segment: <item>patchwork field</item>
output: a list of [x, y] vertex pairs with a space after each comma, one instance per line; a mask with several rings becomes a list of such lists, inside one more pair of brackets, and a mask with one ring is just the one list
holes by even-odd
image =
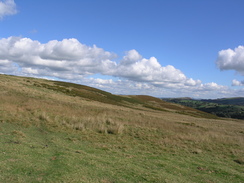
[[202, 99], [200, 100], [188, 98], [166, 98], [162, 100], [186, 106], [193, 108], [216, 115], [220, 117], [234, 118], [237, 119], [244, 119], [244, 98], [242, 97], [238, 97], [234, 98], [229, 98], [217, 99], [207, 100]]
[[4, 75], [0, 75], [0, 182], [101, 182], [105, 183], [122, 182], [166, 182], [171, 183], [186, 182], [219, 183], [244, 182], [244, 120], [220, 118], [214, 115], [176, 104], [169, 103], [150, 96], [120, 96], [86, 86], [69, 83]]

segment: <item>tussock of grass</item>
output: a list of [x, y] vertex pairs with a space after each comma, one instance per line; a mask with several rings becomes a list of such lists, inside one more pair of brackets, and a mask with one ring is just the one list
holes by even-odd
[[87, 117], [79, 118], [75, 116], [73, 116], [70, 118], [64, 117], [61, 122], [61, 124], [69, 128], [76, 130], [84, 131], [87, 130], [92, 130], [100, 133], [111, 134], [120, 134], [123, 132], [124, 126], [122, 123], [116, 122], [109, 118], [104, 115], [100, 115], [102, 116], [92, 117]]
[[42, 112], [39, 116], [39, 119], [42, 121], [48, 121], [46, 122], [50, 121], [50, 119], [46, 112]]
[[25, 138], [27, 136], [21, 131], [15, 130], [11, 133], [19, 137]]

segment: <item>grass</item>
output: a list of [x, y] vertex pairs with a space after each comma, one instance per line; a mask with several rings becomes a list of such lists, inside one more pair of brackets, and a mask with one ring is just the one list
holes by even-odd
[[[238, 182], [244, 182], [243, 166], [244, 142], [244, 129], [243, 120], [208, 118], [198, 111], [165, 102], [146, 96], [114, 96], [110, 98], [112, 102], [108, 102], [105, 95], [113, 95], [104, 93], [99, 100], [90, 98], [91, 94], [86, 98], [85, 93], [89, 93], [86, 87], [66, 84], [58, 85], [56, 82], [31, 78], [26, 78], [0, 75], [0, 182], [103, 182], [107, 183], [118, 182], [205, 182], [221, 183]], [[70, 95], [63, 91], [71, 91], [79, 87], [81, 95]], [[96, 94], [97, 90], [87, 87]], [[129, 98], [124, 102], [123, 98]], [[184, 115], [179, 111], [185, 111]]]
[[[91, 133], [49, 131], [49, 129], [34, 127], [24, 128], [15, 124], [3, 123], [0, 127], [8, 130], [1, 131], [1, 153], [0, 178], [1, 182], [61, 182], [65, 180], [67, 182], [243, 182], [243, 166], [235, 162], [229, 157], [223, 157], [214, 153], [214, 149], [210, 152], [200, 151], [197, 153], [188, 151], [187, 149], [178, 147], [171, 147], [167, 143], [161, 146], [154, 143], [155, 138], [141, 135], [150, 132], [144, 129], [134, 129], [126, 135], [112, 135], [89, 132]], [[163, 136], [158, 132], [149, 131], [156, 136]], [[22, 133], [15, 133], [16, 130]]]

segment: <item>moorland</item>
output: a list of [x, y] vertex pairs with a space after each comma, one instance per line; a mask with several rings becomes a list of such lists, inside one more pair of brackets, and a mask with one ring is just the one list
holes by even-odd
[[128, 96], [116, 95], [91, 87], [70, 83], [33, 78], [4, 75], [0, 75], [0, 182], [89, 182], [100, 183], [124, 182], [189, 183], [193, 182], [204, 183], [215, 183], [244, 182], [244, 120], [224, 118], [185, 106], [164, 101], [154, 97], [142, 95]]

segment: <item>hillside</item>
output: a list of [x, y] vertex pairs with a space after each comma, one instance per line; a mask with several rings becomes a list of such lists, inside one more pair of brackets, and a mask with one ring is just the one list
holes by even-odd
[[213, 99], [207, 99], [209, 100], [205, 99], [200, 100], [204, 102], [215, 103], [225, 105], [235, 105], [244, 106], [244, 97], [237, 97], [233, 98], [229, 98]]
[[173, 103], [178, 104], [197, 109], [198, 110], [222, 117], [233, 118], [240, 119], [244, 119], [244, 98], [239, 97], [237, 98], [233, 98], [213, 99], [206, 100], [206, 99], [199, 100], [188, 98], [166, 98], [162, 100]]
[[239, 120], [219, 118], [213, 115], [180, 105], [166, 102], [154, 97], [142, 95], [134, 96], [126, 96], [116, 95], [90, 87], [70, 83], [31, 78], [4, 75], [0, 75], [0, 182], [102, 182], [106, 183], [119, 182], [230, 182], [244, 182], [243, 168], [244, 162], [243, 156], [244, 152], [244, 125], [243, 120]]

